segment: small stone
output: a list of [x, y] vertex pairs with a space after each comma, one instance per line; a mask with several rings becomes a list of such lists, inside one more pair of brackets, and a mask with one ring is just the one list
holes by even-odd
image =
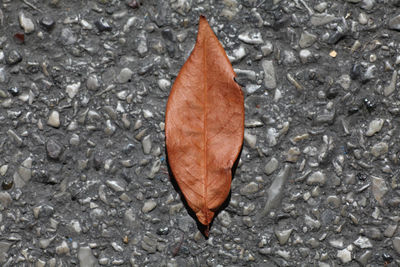
[[192, 4], [192, 0], [171, 0], [170, 2], [172, 3], [171, 6], [173, 10], [174, 10], [181, 15], [184, 16], [190, 11]]
[[12, 199], [10, 194], [7, 192], [0, 192], [0, 203], [2, 207], [6, 208], [12, 203]]
[[339, 250], [337, 253], [337, 258], [339, 258], [343, 264], [348, 263], [352, 260], [352, 256], [350, 251], [346, 248], [347, 249]]
[[264, 170], [267, 175], [271, 175], [278, 167], [279, 163], [278, 160], [274, 157], [272, 157], [268, 163], [266, 165]]
[[264, 43], [264, 42], [262, 38], [261, 32], [252, 30], [251, 31], [247, 31], [240, 34], [239, 33], [238, 39], [246, 43], [251, 44], [260, 44]]
[[395, 225], [387, 225], [389, 226], [385, 229], [384, 234], [385, 237], [392, 237], [395, 233], [398, 227], [397, 224], [393, 224]]
[[245, 196], [252, 195], [258, 191], [259, 189], [259, 188], [258, 184], [254, 182], [251, 182], [249, 183], [240, 189], [240, 193]]
[[367, 13], [361, 12], [358, 17], [358, 20], [361, 25], [366, 25], [368, 22], [368, 18], [366, 14]]
[[35, 30], [35, 26], [32, 20], [33, 19], [28, 18], [23, 12], [20, 12], [19, 15], [19, 20], [20, 26], [25, 30], [23, 31], [27, 34], [31, 33]]
[[306, 49], [301, 49], [299, 53], [300, 61], [304, 64], [308, 63], [313, 61], [313, 56], [310, 50]]
[[280, 203], [283, 191], [285, 185], [287, 180], [291, 173], [291, 169], [290, 165], [286, 164], [284, 167], [275, 178], [271, 185], [267, 190], [268, 196], [268, 198], [263, 210], [260, 214], [259, 216], [262, 217], [267, 215], [269, 211], [279, 205]]
[[376, 157], [378, 157], [387, 153], [388, 151], [388, 144], [385, 142], [380, 142], [375, 144], [374, 144], [372, 148], [371, 149], [371, 154]]
[[280, 244], [281, 245], [285, 245], [287, 242], [293, 230], [294, 229], [288, 229], [286, 230], [276, 230], [274, 231], [276, 236], [277, 237]]
[[94, 22], [95, 25], [100, 32], [107, 31], [111, 31], [112, 29], [111, 25], [110, 25], [103, 17], [98, 20]]
[[117, 77], [117, 81], [120, 83], [126, 83], [131, 80], [131, 76], [133, 75], [133, 71], [128, 68], [123, 68], [120, 72]]
[[327, 9], [328, 5], [326, 2], [322, 2], [314, 6], [314, 10], [319, 11], [317, 12], [322, 13]]
[[231, 225], [232, 221], [231, 217], [228, 212], [224, 211], [221, 211], [218, 215], [217, 217], [221, 224], [222, 225], [225, 227], [229, 227]]
[[61, 31], [60, 38], [61, 43], [65, 46], [68, 46], [74, 44], [75, 42], [76, 44], [77, 38], [74, 34], [71, 29], [67, 28], [63, 28]]
[[264, 45], [260, 47], [263, 56], [267, 56], [271, 54], [274, 50], [274, 47], [272, 42], [270, 41], [266, 41]]
[[168, 91], [170, 89], [171, 83], [169, 80], [165, 79], [160, 79], [159, 81], [158, 79], [158, 84], [159, 88], [163, 91]]
[[151, 150], [152, 146], [151, 138], [150, 135], [148, 135], [143, 138], [141, 144], [142, 142], [143, 153], [145, 154], [149, 154]]
[[321, 224], [319, 220], [315, 219], [315, 220], [311, 217], [309, 215], [305, 215], [305, 220], [304, 220], [306, 225], [312, 229], [318, 230], [320, 228]]
[[52, 159], [58, 159], [60, 156], [63, 150], [62, 146], [59, 143], [52, 139], [49, 139], [46, 144], [46, 150], [48, 157], [50, 157]]
[[60, 127], [60, 121], [59, 112], [57, 111], [52, 111], [50, 114], [50, 115], [47, 122], [48, 125], [53, 127], [56, 128]]
[[148, 51], [147, 43], [147, 39], [145, 31], [141, 31], [137, 36], [138, 46], [137, 44], [137, 49], [136, 49], [140, 56], [145, 56], [145, 55]]
[[19, 52], [15, 50], [12, 50], [7, 53], [5, 53], [5, 60], [7, 65], [13, 65], [17, 64], [22, 61], [22, 57], [20, 53]]
[[13, 244], [12, 242], [0, 241], [0, 264], [5, 263], [8, 258], [8, 251], [12, 244]]
[[369, 262], [372, 255], [372, 251], [370, 250], [365, 251], [362, 255], [361, 253], [360, 257], [356, 260], [363, 266], [366, 266], [368, 262]]
[[377, 202], [381, 205], [383, 205], [383, 199], [384, 195], [388, 192], [388, 188], [384, 179], [379, 177], [373, 176], [371, 176], [372, 184], [372, 191], [373, 195]]
[[383, 235], [379, 228], [375, 227], [369, 227], [365, 229], [365, 235], [370, 238], [374, 240], [381, 240], [383, 239]]
[[233, 50], [232, 53], [231, 59], [231, 63], [240, 62], [240, 60], [244, 58], [247, 55], [245, 47], [242, 45], [240, 45], [239, 48]]
[[392, 242], [393, 244], [393, 246], [395, 250], [399, 255], [400, 253], [400, 237], [394, 237]]
[[126, 184], [125, 183], [123, 180], [107, 180], [106, 183], [110, 188], [116, 192], [121, 192], [125, 191]]
[[384, 123], [384, 120], [382, 119], [376, 119], [372, 121], [371, 121], [368, 128], [367, 132], [364, 134], [367, 136], [373, 136], [373, 135], [381, 130]]
[[298, 161], [299, 156], [301, 153], [298, 147], [293, 147], [289, 148], [289, 149], [287, 153], [287, 156], [286, 161], [290, 162], [294, 162], [294, 163]]
[[315, 171], [317, 172], [314, 172], [310, 175], [308, 176], [306, 184], [307, 183], [309, 185], [321, 185], [321, 186], [325, 184], [326, 182], [326, 176], [323, 172], [319, 171]]
[[42, 27], [43, 28], [48, 31], [50, 31], [54, 28], [55, 22], [51, 17], [45, 16], [44, 17], [40, 19], [39, 23]]
[[353, 244], [363, 249], [366, 248], [372, 248], [373, 246], [371, 242], [367, 237], [359, 236], [358, 239], [353, 242]]
[[344, 241], [343, 238], [338, 238], [340, 239], [331, 239], [329, 240], [329, 244], [333, 247], [339, 249], [343, 249], [344, 245]]
[[276, 88], [277, 84], [275, 70], [274, 65], [272, 60], [265, 60], [262, 62], [262, 66], [264, 71], [264, 84], [266, 88], [271, 89], [272, 89]]
[[86, 82], [86, 87], [90, 90], [96, 91], [100, 86], [100, 85], [97, 75], [93, 74], [90, 74]]
[[299, 46], [302, 48], [306, 48], [312, 46], [316, 40], [317, 38], [317, 36], [306, 31], [304, 31], [301, 35], [299, 42]]
[[83, 247], [81, 247], [79, 248], [78, 257], [80, 266], [91, 267], [95, 266], [96, 263], [96, 259], [93, 254], [91, 248], [87, 246]]
[[397, 75], [397, 70], [394, 70], [392, 76], [391, 80], [388, 86], [385, 87], [384, 91], [384, 95], [387, 96], [391, 95], [395, 90], [396, 89]]
[[82, 83], [78, 82], [76, 83], [67, 85], [66, 88], [66, 92], [71, 99], [75, 97], [77, 94], [80, 88], [81, 84]]
[[255, 135], [250, 134], [250, 132], [246, 130], [245, 129], [244, 138], [244, 139], [249, 146], [250, 148], [254, 149], [256, 146], [257, 136]]
[[154, 200], [149, 200], [145, 202], [142, 208], [142, 212], [144, 213], [148, 213], [156, 208], [157, 204]]
[[56, 248], [56, 252], [58, 255], [62, 255], [69, 254], [70, 250], [68, 245], [66, 241], [62, 241], [62, 243], [58, 246]]
[[71, 231], [76, 233], [79, 234], [82, 232], [82, 229], [78, 220], [71, 220], [70, 225], [69, 223], [69, 228]]
[[400, 31], [400, 15], [398, 15], [394, 17], [389, 20], [388, 25], [389, 29]]
[[316, 14], [312, 15], [311, 19], [310, 20], [312, 25], [315, 26], [320, 26], [331, 23], [332, 22], [338, 19], [334, 16], [330, 14], [325, 13], [323, 14]]
[[12, 87], [7, 90], [12, 96], [18, 96], [20, 93], [20, 91], [18, 87]]

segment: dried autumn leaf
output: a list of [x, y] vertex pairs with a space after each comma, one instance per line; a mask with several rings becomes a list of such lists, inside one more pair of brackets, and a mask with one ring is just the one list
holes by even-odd
[[213, 218], [214, 214], [227, 198], [229, 194], [232, 176], [232, 168], [240, 152], [243, 141], [244, 129], [244, 101], [241, 89], [234, 80], [235, 74], [224, 50], [209, 25], [205, 17], [201, 16], [196, 44], [190, 56], [180, 71], [171, 90], [167, 105], [165, 122], [166, 142], [169, 165], [176, 180], [190, 208], [195, 212], [199, 222], [208, 227], [204, 234], [208, 235], [208, 228]]

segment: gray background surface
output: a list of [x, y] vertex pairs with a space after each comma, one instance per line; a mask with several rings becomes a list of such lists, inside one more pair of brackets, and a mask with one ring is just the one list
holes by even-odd
[[[398, 86], [400, 11], [400, 1], [384, 0], [349, 0], [345, 1], [281, 0], [166, 0], [118, 1], [2, 0], [0, 11], [0, 266], [374, 266], [397, 266], [400, 262], [399, 195], [399, 122], [400, 106]], [[244, 147], [232, 186], [231, 201], [213, 222], [208, 241], [202, 236], [169, 180], [164, 145], [164, 122], [165, 106], [172, 83], [195, 44], [198, 19], [201, 14], [205, 15], [229, 56], [245, 94], [246, 123]]]

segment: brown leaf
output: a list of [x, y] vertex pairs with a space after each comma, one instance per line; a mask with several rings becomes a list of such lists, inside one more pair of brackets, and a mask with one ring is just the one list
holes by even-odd
[[[180, 71], [171, 90], [167, 105], [165, 122], [166, 142], [169, 165], [176, 180], [190, 208], [195, 212], [199, 222], [208, 228], [216, 212], [229, 195], [232, 176], [232, 168], [240, 152], [243, 141], [244, 129], [244, 103], [243, 94], [238, 84], [234, 81], [235, 73], [222, 46], [210, 27], [205, 17], [201, 16], [196, 44], [190, 56]], [[204, 234], [208, 235], [207, 229]]]

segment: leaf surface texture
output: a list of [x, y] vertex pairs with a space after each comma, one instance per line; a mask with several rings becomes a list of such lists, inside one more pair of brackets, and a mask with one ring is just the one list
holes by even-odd
[[199, 222], [206, 226], [210, 224], [216, 212], [229, 195], [232, 176], [232, 167], [240, 152], [243, 141], [244, 127], [244, 103], [243, 94], [239, 85], [234, 81], [235, 73], [223, 48], [205, 18], [201, 16], [199, 22], [199, 29], [195, 47], [180, 71], [171, 90], [167, 105], [165, 122], [166, 142], [169, 165], [176, 180], [190, 208], [195, 212]]

